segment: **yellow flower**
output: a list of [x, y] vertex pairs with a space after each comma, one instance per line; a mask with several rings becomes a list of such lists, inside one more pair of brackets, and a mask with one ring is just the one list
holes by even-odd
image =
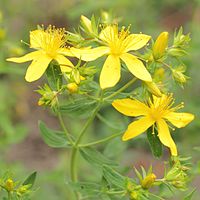
[[135, 117], [141, 116], [141, 118], [131, 123], [126, 131], [123, 136], [123, 141], [125, 141], [135, 137], [146, 131], [149, 127], [157, 125], [158, 135], [160, 140], [165, 146], [169, 147], [172, 155], [177, 157], [177, 149], [175, 144], [170, 134], [167, 122], [169, 122], [173, 125], [178, 128], [184, 127], [194, 119], [194, 115], [187, 113], [179, 113], [175, 111], [183, 107], [183, 103], [177, 106], [172, 108], [174, 101], [172, 97], [172, 94], [168, 95], [163, 95], [160, 97], [153, 96], [153, 101], [149, 100], [148, 104], [145, 104], [137, 100], [128, 99], [115, 100], [112, 104], [118, 111], [125, 115]]
[[129, 30], [125, 30], [123, 27], [119, 33], [117, 25], [109, 25], [101, 31], [99, 37], [104, 45], [99, 47], [93, 48], [85, 48], [81, 49], [71, 48], [71, 52], [77, 57], [85, 61], [91, 61], [96, 59], [104, 55], [108, 55], [108, 56], [103, 66], [100, 76], [100, 85], [102, 89], [103, 89], [115, 86], [119, 80], [121, 76], [120, 61], [121, 60], [125, 63], [130, 72], [138, 78], [145, 81], [152, 81], [151, 76], [145, 67], [142, 61], [141, 61], [135, 56], [127, 52], [134, 50], [137, 50], [145, 46], [149, 40], [150, 36], [142, 34], [129, 34]]
[[17, 58], [8, 58], [7, 61], [9, 61], [19, 63], [27, 62], [32, 60], [32, 62], [28, 68], [25, 78], [28, 82], [31, 82], [36, 80], [40, 78], [46, 70], [49, 64], [52, 60], [56, 60], [60, 65], [62, 72], [66, 72], [70, 71], [73, 66], [73, 64], [63, 55], [71, 55], [71, 54], [67, 48], [65, 48], [65, 30], [63, 29], [57, 29], [54, 27], [50, 26], [45, 30], [35, 30], [30, 32], [30, 48], [32, 48], [36, 50], [36, 51], [27, 54], [21, 57]]

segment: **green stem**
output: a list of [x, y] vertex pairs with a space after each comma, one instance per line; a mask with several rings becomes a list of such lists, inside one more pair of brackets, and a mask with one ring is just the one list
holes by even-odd
[[10, 192], [6, 193], [8, 194], [8, 200], [11, 200], [11, 193]]
[[72, 146], [74, 143], [72, 139], [71, 140], [70, 134], [65, 125], [64, 121], [60, 112], [59, 110], [58, 112], [58, 116], [59, 122], [62, 128], [65, 133], [67, 138], [71, 144]]
[[99, 144], [106, 142], [121, 135], [123, 132], [119, 132], [119, 133], [114, 134], [110, 136], [97, 141], [85, 144], [79, 145], [79, 147], [86, 147]]
[[[91, 123], [94, 119], [96, 115], [100, 108], [103, 101], [102, 102], [103, 93], [101, 93], [100, 99], [98, 104], [94, 111], [93, 112], [93, 113], [88, 119], [80, 133], [74, 144], [74, 145], [72, 149], [70, 165], [71, 180], [74, 182], [78, 181], [77, 180], [77, 178], [76, 163], [78, 150], [79, 146], [78, 146], [82, 139], [84, 135], [84, 134]], [[79, 198], [79, 196], [76, 192], [76, 196], [78, 200]]]
[[134, 78], [132, 79], [122, 87], [118, 90], [110, 95], [104, 98], [104, 100], [107, 100], [117, 95], [126, 89], [131, 85], [138, 79], [136, 78]]

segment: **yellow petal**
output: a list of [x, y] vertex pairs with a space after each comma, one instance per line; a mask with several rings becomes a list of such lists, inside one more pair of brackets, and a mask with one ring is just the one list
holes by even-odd
[[62, 72], [70, 72], [74, 66], [69, 59], [68, 60], [65, 56], [61, 55], [57, 55], [55, 59], [60, 65], [60, 67]]
[[95, 60], [100, 57], [104, 55], [109, 53], [109, 48], [105, 46], [106, 47], [102, 46], [101, 47], [93, 48], [81, 48], [83, 49], [71, 48], [70, 50], [73, 55], [78, 58], [84, 61], [91, 61]]
[[171, 112], [169, 113], [164, 117], [168, 120], [168, 121], [178, 128], [184, 127], [188, 124], [194, 119], [194, 115], [189, 113], [179, 113]]
[[5, 59], [8, 61], [17, 63], [21, 63], [33, 60], [37, 58], [38, 56], [43, 55], [43, 52], [41, 51], [36, 51], [29, 53], [21, 57], [17, 57]]
[[30, 48], [41, 48], [42, 46], [42, 41], [43, 41], [47, 34], [44, 30], [33, 30], [35, 31], [30, 31]]
[[144, 117], [138, 120], [131, 123], [128, 127], [128, 128], [124, 134], [122, 140], [125, 141], [135, 137], [139, 135], [144, 132], [156, 122], [154, 121], [150, 117], [146, 116], [147, 117]]
[[128, 53], [125, 53], [120, 56], [120, 57], [125, 63], [130, 72], [139, 79], [144, 80], [142, 81], [147, 81], [151, 82], [152, 80], [150, 73], [149, 73], [142, 62], [143, 61], [141, 61], [134, 56]]
[[137, 100], [133, 100], [128, 98], [126, 99], [124, 99], [114, 100], [112, 104], [114, 108], [120, 112], [121, 113], [128, 116], [134, 116], [147, 115], [150, 111], [149, 107], [147, 106], [143, 103]]
[[47, 68], [52, 59], [48, 57], [43, 55], [43, 56], [38, 57], [37, 59], [32, 61], [31, 65], [28, 67], [25, 78], [27, 80], [25, 81], [31, 82], [36, 80], [40, 78], [43, 74]]
[[143, 47], [147, 44], [151, 37], [151, 36], [143, 34], [132, 34], [128, 36], [124, 41], [124, 46], [126, 46], [126, 52], [133, 50], [137, 50]]
[[99, 36], [99, 38], [107, 43], [113, 42], [117, 40], [118, 40], [118, 27], [115, 25], [111, 25], [109, 26], [108, 26], [102, 30]]
[[121, 72], [120, 71], [120, 61], [119, 57], [113, 56], [114, 55], [109, 55], [104, 64], [100, 75], [100, 85], [102, 89], [103, 89], [115, 86], [117, 83], [119, 81]]
[[170, 134], [168, 126], [166, 122], [162, 119], [158, 121], [157, 120], [158, 132], [158, 136], [160, 140], [163, 144], [164, 145], [170, 148], [170, 149], [172, 156], [177, 156], [177, 150], [176, 145], [173, 140]]

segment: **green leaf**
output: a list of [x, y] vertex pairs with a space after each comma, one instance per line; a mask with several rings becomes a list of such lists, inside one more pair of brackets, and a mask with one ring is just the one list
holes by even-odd
[[81, 148], [80, 151], [81, 154], [84, 159], [88, 162], [93, 165], [102, 166], [104, 165], [117, 166], [117, 165], [114, 161], [107, 158], [101, 153], [93, 148], [89, 147], [84, 147], [86, 148]]
[[41, 121], [39, 121], [39, 127], [41, 135], [45, 143], [49, 146], [55, 148], [66, 148], [70, 146], [69, 142], [67, 140], [66, 136], [64, 132], [58, 131], [53, 130], [46, 127], [45, 123], [44, 123]]
[[160, 158], [162, 155], [162, 144], [159, 139], [158, 136], [157, 130], [155, 128], [154, 130], [154, 134], [152, 134], [152, 128], [149, 128], [147, 131], [147, 136], [151, 149], [151, 150], [153, 154], [156, 158]]
[[193, 196], [196, 191], [196, 189], [194, 189], [191, 193], [184, 198], [184, 200], [191, 200]]
[[58, 62], [53, 60], [49, 65], [46, 71], [47, 79], [50, 86], [53, 90], [59, 90], [61, 88], [62, 84], [62, 73], [59, 65]]
[[30, 188], [32, 188], [35, 182], [37, 174], [37, 172], [34, 172], [26, 178], [22, 185], [31, 185]]
[[118, 188], [124, 189], [126, 184], [126, 180], [127, 178], [123, 176], [116, 171], [112, 168], [109, 166], [103, 166], [103, 175], [108, 182], [109, 183], [113, 185]]
[[97, 105], [97, 101], [92, 99], [90, 99], [86, 97], [81, 97], [76, 99], [64, 105], [61, 105], [60, 107], [60, 111], [69, 115], [70, 116], [75, 117], [84, 118], [89, 116], [96, 106]]
[[94, 195], [96, 196], [101, 193], [101, 185], [100, 185], [96, 183], [90, 182], [69, 182], [70, 187], [71, 187], [75, 190], [81, 193], [82, 194], [84, 194], [88, 196], [94, 196]]

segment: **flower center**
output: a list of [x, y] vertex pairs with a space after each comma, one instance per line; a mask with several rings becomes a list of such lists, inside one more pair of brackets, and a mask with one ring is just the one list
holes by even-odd
[[50, 25], [44, 32], [42, 35], [41, 40], [41, 47], [45, 52], [46, 54], [52, 58], [55, 58], [57, 54], [58, 49], [64, 47], [65, 45], [65, 29], [61, 28], [58, 29], [53, 26]]
[[150, 112], [150, 116], [156, 121], [160, 119], [166, 115], [167, 113], [176, 111], [177, 110], [184, 107], [184, 103], [183, 102], [180, 104], [172, 108], [172, 107], [174, 103], [174, 99], [172, 98], [172, 94], [168, 94], [170, 95], [164, 95], [161, 97], [160, 98], [153, 96], [153, 101], [149, 100], [149, 106], [151, 110]]
[[116, 25], [114, 25], [110, 27], [107, 32], [103, 35], [104, 39], [107, 43], [110, 48], [110, 53], [118, 56], [125, 52], [126, 46], [126, 39], [129, 34], [130, 25], [126, 30], [124, 26], [123, 28], [122, 26], [121, 31], [118, 31], [118, 26]]

